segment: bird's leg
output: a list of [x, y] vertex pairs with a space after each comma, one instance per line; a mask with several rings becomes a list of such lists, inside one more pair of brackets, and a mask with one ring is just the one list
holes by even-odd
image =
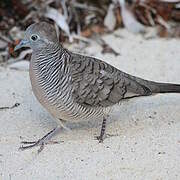
[[100, 136], [97, 136], [97, 138], [99, 141], [99, 143], [102, 143], [104, 139], [105, 132], [106, 128], [106, 119], [107, 118], [103, 117], [103, 120], [101, 129]]
[[61, 126], [58, 126], [49, 132], [44, 136], [37, 141], [30, 142], [26, 141], [22, 141], [21, 143], [26, 145], [27, 146], [22, 146], [18, 149], [23, 150], [25, 150], [36, 146], [40, 146], [40, 149], [38, 151], [39, 154], [43, 149], [45, 144], [52, 143], [59, 143], [57, 142], [51, 142], [53, 141], [48, 142], [52, 137], [54, 135], [59, 131], [60, 127]]

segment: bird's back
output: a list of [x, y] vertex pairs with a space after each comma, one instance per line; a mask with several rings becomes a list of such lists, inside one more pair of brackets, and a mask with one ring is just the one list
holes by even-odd
[[95, 58], [72, 53], [70, 62], [71, 66], [71, 71], [73, 90], [73, 96], [76, 102], [84, 106], [101, 107], [106, 107], [114, 105], [118, 103], [122, 99], [129, 96], [140, 95], [147, 95], [151, 92], [147, 87], [142, 85], [136, 81], [136, 78], [121, 71], [107, 63]]

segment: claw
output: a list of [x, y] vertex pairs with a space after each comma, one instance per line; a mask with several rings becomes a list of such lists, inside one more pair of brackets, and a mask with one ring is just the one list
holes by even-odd
[[43, 143], [38, 150], [38, 155], [44, 148], [44, 143]]
[[95, 136], [95, 140], [98, 140], [100, 142], [98, 143], [103, 143], [104, 138], [99, 136]]
[[36, 143], [36, 141], [21, 141], [21, 144], [32, 144]]
[[44, 148], [44, 145], [49, 144], [57, 144], [60, 142], [54, 141], [49, 141], [49, 137], [50, 139], [54, 133], [60, 128], [58, 127], [56, 128], [55, 128], [40, 139], [37, 141], [22, 141], [21, 144], [24, 144], [24, 146], [22, 145], [20, 148], [19, 146], [19, 150], [24, 150], [32, 148], [36, 146], [40, 146], [39, 150], [38, 151], [39, 154]]

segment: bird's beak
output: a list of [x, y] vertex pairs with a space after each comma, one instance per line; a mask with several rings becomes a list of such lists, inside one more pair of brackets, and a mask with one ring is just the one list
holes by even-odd
[[14, 51], [15, 51], [23, 47], [28, 47], [29, 43], [29, 41], [24, 39], [20, 41], [18, 45], [15, 46]]

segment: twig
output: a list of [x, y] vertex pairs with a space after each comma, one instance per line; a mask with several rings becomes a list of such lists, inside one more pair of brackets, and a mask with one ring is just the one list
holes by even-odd
[[93, 42], [93, 40], [87, 38], [80, 35], [74, 34], [72, 34], [72, 37], [75, 39], [82, 41], [86, 43], [90, 43], [89, 44]]
[[96, 7], [87, 5], [88, 4], [83, 4], [76, 2], [75, 1], [72, 5], [76, 8], [85, 9], [89, 11], [96, 11], [102, 14], [104, 14], [104, 11]]
[[80, 21], [77, 11], [77, 10], [74, 6], [69, 6], [71, 7], [70, 16], [71, 20], [73, 17], [73, 15], [77, 24], [76, 27], [77, 25], [77, 34], [80, 34], [81, 32], [81, 27], [80, 23], [81, 25]]
[[63, 13], [67, 21], [68, 19], [68, 11], [66, 5], [66, 0], [61, 0], [60, 2], [63, 9], [63, 12], [65, 13]]
[[112, 50], [112, 46], [111, 48], [110, 45], [105, 42], [98, 34], [95, 35], [96, 39], [96, 42], [100, 45], [101, 45], [103, 49], [102, 50], [101, 52], [105, 54], [106, 53], [111, 53], [115, 55], [116, 56], [120, 55], [120, 53], [116, 52], [113, 48]]
[[0, 33], [0, 39], [1, 39], [8, 43], [12, 43], [12, 39], [11, 41], [8, 37], [6, 37]]
[[21, 104], [19, 103], [15, 103], [13, 106], [9, 107], [8, 106], [4, 107], [0, 107], [0, 110], [12, 109], [19, 106]]

